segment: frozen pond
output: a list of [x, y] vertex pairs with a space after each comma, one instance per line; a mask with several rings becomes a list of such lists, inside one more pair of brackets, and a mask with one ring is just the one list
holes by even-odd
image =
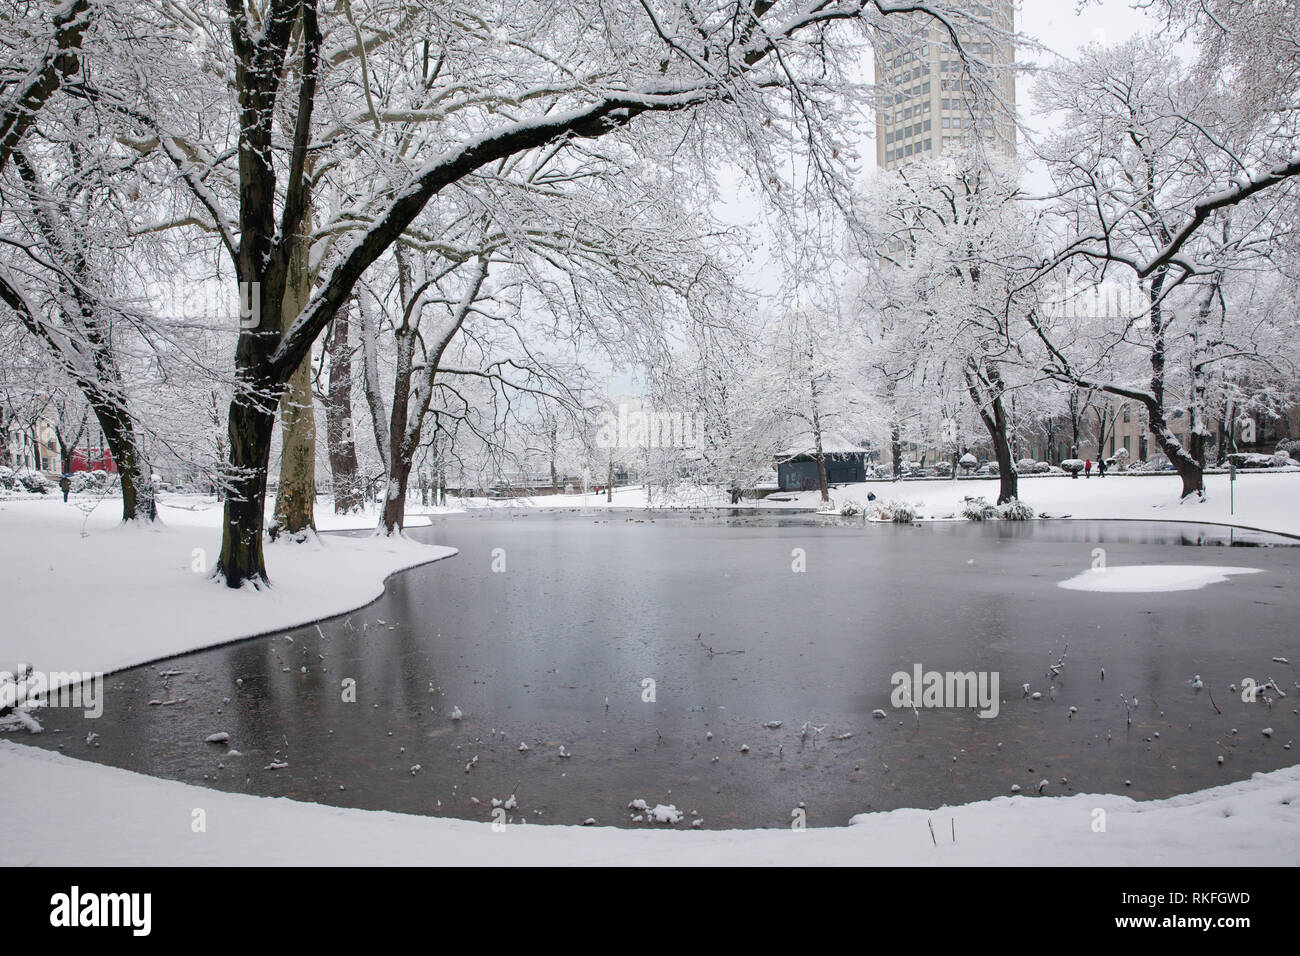
[[[83, 758], [219, 789], [359, 807], [490, 821], [492, 800], [518, 795], [511, 822], [632, 825], [626, 805], [637, 798], [694, 812], [707, 828], [789, 826], [792, 808], [804, 803], [809, 825], [843, 825], [856, 812], [968, 802], [1050, 782], [1047, 794], [1104, 791], [1155, 799], [1295, 764], [1297, 675], [1276, 656], [1300, 663], [1296, 590], [1300, 551], [1284, 540], [1208, 527], [1123, 522], [947, 523], [895, 527], [808, 515], [543, 513], [529, 511], [441, 519], [411, 536], [461, 549], [459, 556], [395, 576], [380, 601], [342, 618], [109, 676], [104, 717], [92, 721], [66, 709], [41, 712], [47, 733], [21, 739]], [[1260, 568], [1195, 591], [1104, 595], [1057, 586], [1092, 565], [1098, 547], [1110, 565], [1169, 564]], [[926, 670], [998, 672], [1000, 712], [986, 720], [970, 708], [894, 709], [890, 675], [919, 665]], [[1228, 688], [1246, 677], [1275, 678], [1289, 696], [1269, 706], [1245, 703]], [[1128, 728], [1121, 695], [1139, 698]], [[217, 731], [230, 734], [228, 746], [203, 742]], [[1068, 641], [1064, 670], [1047, 677]], [[355, 681], [355, 702], [345, 700], [344, 680]]]

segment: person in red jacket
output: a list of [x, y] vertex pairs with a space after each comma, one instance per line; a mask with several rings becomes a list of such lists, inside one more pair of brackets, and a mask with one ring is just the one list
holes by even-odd
[[1085, 462], [1085, 477], [1090, 479], [1092, 467], [1092, 462], [1089, 457]]

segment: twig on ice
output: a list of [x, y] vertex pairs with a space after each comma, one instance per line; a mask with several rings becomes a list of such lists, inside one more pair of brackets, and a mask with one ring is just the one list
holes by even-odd
[[743, 654], [745, 650], [739, 649], [720, 651], [716, 650], [712, 647], [705, 644], [702, 640], [702, 632], [697, 635], [697, 640], [703, 648], [707, 651], [710, 656], [726, 654]]

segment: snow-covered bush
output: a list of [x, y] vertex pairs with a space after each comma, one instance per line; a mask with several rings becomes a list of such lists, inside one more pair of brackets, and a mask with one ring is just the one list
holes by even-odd
[[998, 516], [1003, 520], [1012, 521], [1027, 521], [1035, 518], [1035, 510], [1017, 499], [1013, 499], [996, 508]]
[[978, 466], [978, 460], [972, 453], [967, 452], [959, 459], [958, 465], [968, 473]]
[[1291, 439], [1279, 443], [1276, 447], [1275, 454], [1285, 452], [1289, 458], [1295, 461], [1300, 461], [1300, 439]]
[[975, 521], [995, 520], [998, 516], [998, 509], [983, 496], [967, 499], [962, 510], [962, 516], [968, 520]]
[[1061, 462], [1061, 468], [1069, 473], [1076, 474], [1082, 472], [1085, 467], [1085, 461], [1077, 459], [1068, 459]]
[[24, 469], [16, 473], [16, 480], [23, 490], [36, 494], [46, 494], [50, 490], [51, 484], [41, 473], [31, 469]]
[[13, 469], [7, 466], [0, 466], [0, 489], [9, 490], [13, 490], [15, 483], [15, 474]]
[[1024, 474], [1033, 473], [1038, 463], [1033, 458], [1025, 458], [1016, 462], [1016, 468], [1019, 473]]
[[1272, 455], [1252, 453], [1235, 453], [1227, 455], [1228, 460], [1240, 470], [1269, 468], [1278, 466], [1282, 463]]
[[846, 503], [839, 509], [839, 515], [847, 517], [859, 516], [863, 512], [857, 503], [851, 501]]
[[82, 473], [85, 477], [85, 490], [97, 492], [104, 492], [116, 486], [118, 482], [118, 475], [106, 471], [98, 470]]
[[1047, 462], [1036, 462], [1028, 473], [1037, 474], [1051, 474], [1054, 468]]
[[931, 469], [934, 476], [941, 477], [950, 477], [952, 472], [952, 467], [950, 462], [946, 461], [935, 462]]
[[874, 517], [878, 520], [904, 524], [912, 523], [916, 518], [916, 507], [911, 503], [899, 500], [889, 500], [874, 506]]
[[988, 462], [979, 468], [976, 473], [977, 476], [999, 477], [1000, 472], [999, 465], [995, 462]]

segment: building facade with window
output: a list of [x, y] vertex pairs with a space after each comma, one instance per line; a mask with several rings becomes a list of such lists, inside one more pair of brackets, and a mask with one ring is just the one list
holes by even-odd
[[985, 144], [1009, 157], [1015, 155], [1014, 6], [1012, 0], [969, 3], [971, 15], [989, 24], [989, 29], [964, 29], [960, 21], [953, 23], [967, 57], [989, 65], [988, 88], [978, 92], [948, 31], [925, 15], [911, 17], [902, 33], [878, 38], [874, 79], [881, 97], [877, 112], [877, 166], [891, 171], [919, 159], [932, 159], [970, 145], [979, 131]]
[[56, 474], [61, 468], [57, 439], [52, 424], [44, 419], [39, 419], [30, 425], [11, 418], [3, 422], [4, 439], [3, 452], [0, 456], [0, 463], [14, 469], [31, 469]]

